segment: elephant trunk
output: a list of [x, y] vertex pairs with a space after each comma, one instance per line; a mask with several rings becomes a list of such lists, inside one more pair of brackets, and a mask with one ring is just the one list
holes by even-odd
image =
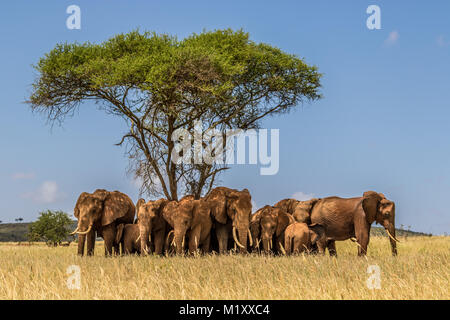
[[238, 228], [239, 243], [243, 246], [239, 246], [238, 244], [240, 254], [241, 253], [246, 253], [247, 251], [247, 238], [249, 234], [249, 230], [248, 227], [241, 227], [243, 228]]
[[177, 255], [181, 255], [184, 252], [185, 240], [186, 231], [184, 230], [182, 231], [175, 231], [174, 234], [174, 241], [176, 248], [176, 253]]
[[262, 238], [263, 248], [265, 253], [269, 253], [271, 250], [271, 238]]
[[150, 240], [151, 234], [151, 229], [149, 226], [141, 225], [139, 226], [140, 236], [140, 251], [142, 255], [144, 255], [150, 253], [149, 238]]

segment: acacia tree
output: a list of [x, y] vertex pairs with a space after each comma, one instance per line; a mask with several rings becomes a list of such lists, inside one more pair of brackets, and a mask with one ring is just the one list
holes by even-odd
[[27, 236], [29, 241], [45, 241], [48, 245], [55, 246], [59, 245], [64, 239], [68, 239], [73, 223], [73, 221], [69, 218], [68, 214], [61, 211], [55, 211], [47, 210], [39, 214], [39, 218], [34, 222], [29, 225], [29, 230]]
[[44, 113], [50, 121], [60, 123], [83, 103], [90, 100], [94, 101], [105, 111], [123, 118], [128, 125], [129, 131], [123, 135], [118, 145], [125, 144], [130, 161], [130, 172], [142, 180], [141, 192], [154, 196], [162, 195], [171, 200], [177, 200], [180, 193], [191, 193], [198, 197], [212, 188], [219, 172], [227, 169], [227, 165], [199, 163], [175, 163], [172, 158], [175, 145], [172, 136], [176, 130], [182, 128], [191, 131], [197, 121], [201, 121], [204, 127], [218, 130], [259, 128], [261, 119], [267, 116], [286, 112], [303, 102], [319, 99], [320, 77], [316, 67], [308, 65], [295, 55], [288, 54], [270, 45], [251, 41], [247, 33], [228, 29], [194, 34], [182, 40], [169, 35], [135, 31], [118, 35], [102, 43], [59, 44], [42, 58], [35, 67], [38, 73], [29, 101], [32, 109]]

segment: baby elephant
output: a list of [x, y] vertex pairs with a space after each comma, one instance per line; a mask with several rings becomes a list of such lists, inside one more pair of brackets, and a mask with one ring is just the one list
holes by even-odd
[[[317, 242], [326, 242], [325, 229], [322, 225], [316, 223], [308, 225], [305, 223], [295, 222], [287, 227], [285, 231], [285, 250], [287, 255], [292, 254], [300, 253], [306, 251], [311, 252], [315, 246]], [[320, 248], [325, 246], [319, 246]]]
[[140, 252], [141, 244], [139, 240], [139, 234], [140, 236], [139, 228], [139, 224], [122, 224], [118, 226], [118, 231], [116, 237], [116, 243], [121, 244], [122, 250], [122, 254], [139, 254]]

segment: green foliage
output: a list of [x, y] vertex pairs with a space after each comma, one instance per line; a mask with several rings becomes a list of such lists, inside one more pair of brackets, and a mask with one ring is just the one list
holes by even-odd
[[68, 238], [73, 223], [68, 214], [61, 211], [54, 211], [48, 210], [44, 212], [41, 212], [39, 218], [34, 222], [29, 225], [29, 231], [27, 235], [29, 241], [45, 241], [49, 245], [55, 246], [59, 244], [64, 240]]
[[83, 102], [93, 100], [108, 112], [124, 118], [131, 130], [123, 136], [120, 145], [125, 141], [130, 145], [129, 157], [134, 163], [135, 174], [144, 180], [148, 193], [155, 194], [151, 186], [161, 186], [163, 195], [170, 199], [177, 199], [178, 185], [191, 187], [189, 192], [198, 196], [206, 186], [212, 187], [216, 174], [226, 168], [215, 166], [186, 166], [170, 164], [173, 145], [171, 137], [174, 130], [182, 128], [192, 130], [195, 121], [202, 121], [205, 127], [221, 130], [259, 128], [261, 119], [267, 116], [287, 112], [300, 103], [320, 99], [320, 74], [315, 66], [309, 66], [301, 58], [264, 43], [256, 43], [250, 39], [248, 33], [226, 29], [194, 34], [182, 40], [169, 35], [135, 31], [117, 35], [102, 43], [60, 44], [40, 59], [35, 68], [38, 74], [29, 101], [33, 110], [38, 110], [47, 115], [50, 121], [61, 121]]

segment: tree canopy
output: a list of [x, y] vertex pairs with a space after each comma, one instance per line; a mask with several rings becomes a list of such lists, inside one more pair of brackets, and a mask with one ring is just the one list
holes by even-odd
[[39, 60], [35, 68], [38, 72], [29, 101], [32, 109], [45, 113], [51, 122], [61, 122], [85, 101], [93, 100], [105, 111], [123, 118], [127, 122], [129, 129], [122, 137], [119, 144], [126, 144], [130, 162], [130, 171], [143, 182], [141, 192], [153, 195], [162, 195], [175, 201], [180, 193], [190, 193], [200, 196], [214, 185], [217, 174], [226, 169], [226, 165], [214, 164], [178, 164], [172, 161], [173, 142], [171, 138], [174, 131], [180, 128], [192, 130], [197, 120], [202, 122], [204, 128], [214, 128], [223, 132], [227, 129], [240, 129], [259, 128], [261, 119], [267, 116], [287, 112], [292, 108], [304, 102], [320, 99], [320, 74], [315, 66], [309, 66], [296, 55], [288, 54], [268, 44], [251, 41], [248, 34], [241, 30], [237, 31], [228, 29], [194, 34], [181, 40], [169, 35], [135, 31], [117, 35], [102, 43], [69, 43], [59, 44]]
[[73, 224], [73, 221], [69, 218], [68, 214], [61, 211], [54, 211], [48, 210], [44, 212], [41, 212], [39, 218], [34, 222], [29, 225], [29, 231], [27, 235], [29, 241], [45, 241], [47, 244], [55, 246], [59, 244], [64, 240], [68, 238]]

